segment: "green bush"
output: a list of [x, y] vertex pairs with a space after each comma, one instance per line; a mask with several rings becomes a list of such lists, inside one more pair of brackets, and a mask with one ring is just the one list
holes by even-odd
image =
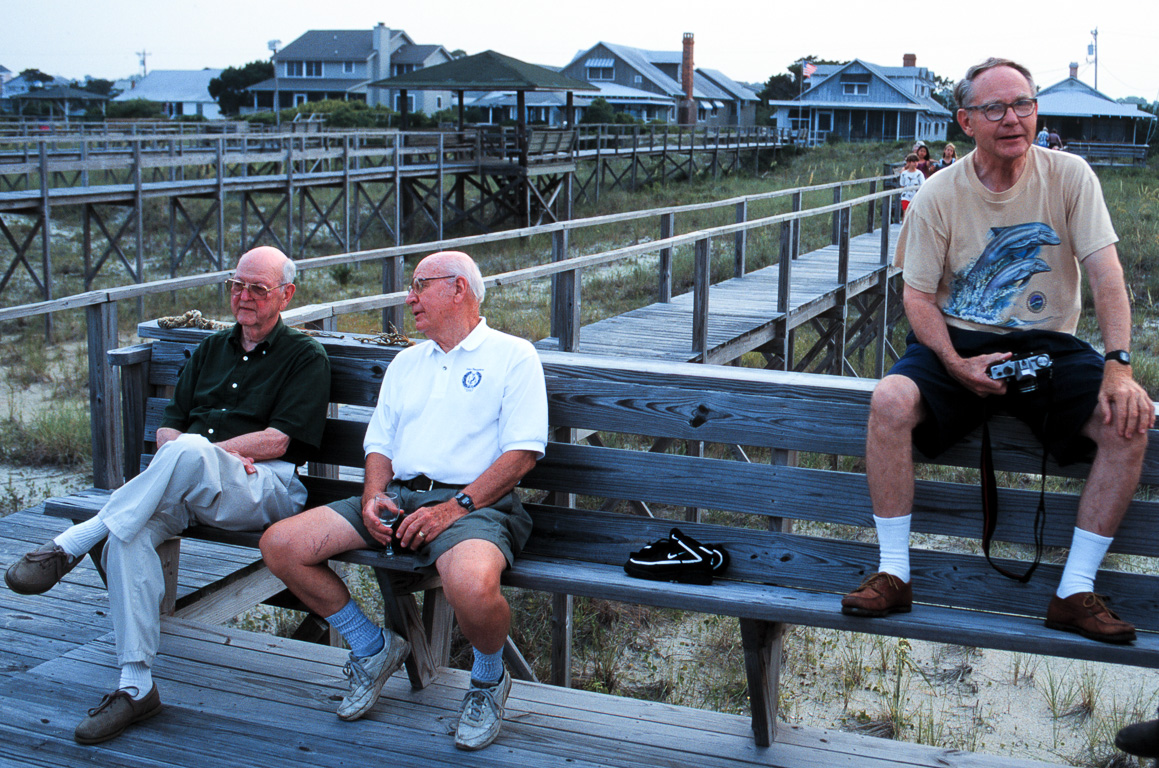
[[108, 102], [106, 116], [111, 119], [164, 119], [163, 104], [143, 99], [132, 99], [127, 101], [117, 102]]

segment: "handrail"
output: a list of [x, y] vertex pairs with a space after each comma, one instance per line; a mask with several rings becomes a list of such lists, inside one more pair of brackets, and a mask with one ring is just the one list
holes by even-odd
[[[716, 201], [625, 212], [508, 230], [495, 234], [473, 235], [443, 240], [302, 259], [295, 262], [299, 271], [397, 258], [443, 250], [460, 250], [474, 245], [582, 229], [665, 215], [709, 210], [799, 194], [881, 181], [892, 177], [882, 176], [864, 178], [742, 196]], [[76, 294], [67, 297], [0, 309], [0, 322], [161, 293], [216, 284], [232, 274], [232, 269]], [[706, 230], [706, 234], [691, 233], [629, 247], [630, 252], [611, 251], [619, 255], [610, 259], [599, 259], [600, 254], [575, 259], [596, 259], [578, 266], [594, 266], [652, 250], [686, 244], [702, 238], [728, 234], [826, 213], [896, 194], [901, 190], [888, 190], [818, 208], [763, 219]], [[402, 300], [381, 307], [402, 305]], [[560, 269], [543, 276], [569, 270]], [[553, 265], [568, 263], [560, 260]]]

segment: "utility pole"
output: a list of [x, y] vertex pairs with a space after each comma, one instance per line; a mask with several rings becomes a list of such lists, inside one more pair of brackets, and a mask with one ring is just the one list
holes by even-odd
[[1098, 90], [1098, 50], [1097, 45], [1098, 31], [1097, 27], [1090, 32], [1093, 38], [1093, 43], [1088, 44], [1088, 56], [1093, 56], [1094, 66], [1094, 86], [1095, 90]]
[[275, 115], [276, 126], [280, 131], [280, 95], [276, 57], [277, 51], [281, 44], [280, 39], [269, 40], [267, 45], [271, 53], [271, 61], [274, 66], [274, 86], [273, 107]]
[[147, 76], [147, 68], [146, 64], [147, 60], [147, 56], [151, 53], [143, 49], [142, 51], [136, 52], [139, 57], [140, 65], [141, 65], [142, 77]]

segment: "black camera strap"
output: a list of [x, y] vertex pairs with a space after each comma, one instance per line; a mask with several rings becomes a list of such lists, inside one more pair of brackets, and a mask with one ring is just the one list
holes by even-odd
[[[997, 524], [998, 512], [998, 491], [993, 462], [989, 426], [990, 407], [987, 402], [986, 415], [982, 425], [981, 474], [981, 488], [983, 519], [983, 551], [989, 564], [1002, 575], [1022, 583], [1027, 583], [1040, 563], [1042, 557], [1045, 525], [1045, 490], [1047, 459], [1047, 450], [1044, 443], [1042, 459], [1040, 495], [1033, 525], [1035, 544], [1035, 558], [1027, 570], [1020, 575], [1007, 570], [995, 563], [991, 558], [990, 552], [991, 540]], [[1047, 414], [1044, 418], [1043, 430], [1042, 434], [1045, 439], [1046, 422], [1049, 417], [1051, 386], [1049, 377], [1041, 384], [1046, 388], [1047, 404]]]

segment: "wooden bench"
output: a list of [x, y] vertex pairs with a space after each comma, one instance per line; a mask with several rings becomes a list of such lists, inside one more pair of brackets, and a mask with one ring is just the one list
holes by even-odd
[[1066, 148], [1068, 152], [1082, 156], [1091, 166], [1144, 165], [1148, 149], [1147, 144], [1125, 144], [1094, 142], [1069, 142]]
[[[1159, 576], [1103, 570], [1097, 587], [1113, 596], [1113, 607], [1140, 629], [1134, 645], [1113, 646], [1045, 628], [1042, 619], [1062, 568], [1044, 563], [1029, 585], [1016, 584], [993, 571], [982, 556], [957, 551], [913, 550], [914, 612], [875, 620], [842, 615], [839, 598], [877, 568], [877, 546], [838, 533], [873, 526], [864, 474], [836, 467], [838, 459], [852, 466], [863, 454], [871, 380], [689, 364], [672, 364], [543, 352], [553, 438], [545, 456], [522, 484], [536, 526], [524, 554], [504, 576], [505, 585], [553, 593], [553, 683], [569, 680], [570, 596], [576, 595], [739, 618], [756, 743], [767, 746], [775, 737], [781, 653], [787, 627], [797, 624], [1159, 669]], [[385, 593], [387, 620], [417, 647], [407, 667], [413, 685], [423, 687], [446, 661], [452, 623], [436, 580], [409, 571], [409, 558], [359, 551], [342, 559], [372, 566]], [[321, 338], [332, 359], [332, 401], [344, 408], [327, 423], [326, 461], [352, 469], [361, 467], [366, 411], [349, 407], [373, 405], [383, 371], [398, 349], [365, 345], [348, 336]], [[126, 441], [148, 442], [181, 360], [203, 332], [159, 330], [146, 324], [139, 332], [162, 340], [110, 354], [122, 365]], [[978, 485], [936, 478], [944, 469], [977, 467], [980, 443], [974, 436], [941, 457], [917, 486], [913, 531], [976, 541], [982, 532]], [[621, 568], [631, 551], [667, 534], [674, 524], [704, 542], [721, 543], [731, 554], [730, 570], [709, 587], [630, 579]], [[996, 467], [1030, 480], [1000, 491], [1002, 517], [996, 539], [1030, 545], [1041, 454], [1029, 432], [1012, 419], [998, 418], [991, 427]], [[1148, 559], [1159, 555], [1157, 503], [1136, 500], [1111, 550]], [[1046, 545], [1068, 547], [1078, 498], [1069, 484], [1047, 495]], [[357, 481], [337, 479], [332, 467], [315, 467], [307, 479], [312, 505], [360, 490]], [[77, 519], [93, 514], [105, 491], [92, 491], [46, 504], [48, 513]], [[258, 536], [197, 528], [187, 535], [253, 544]], [[1159, 481], [1159, 456], [1153, 439], [1144, 470], [1144, 483]], [[1084, 477], [1087, 466], [1050, 466], [1048, 473], [1063, 478]], [[233, 595], [252, 572], [213, 590]], [[199, 616], [197, 595], [178, 609]], [[247, 593], [251, 600], [276, 589], [268, 585]], [[427, 592], [421, 612], [412, 595]], [[999, 560], [1019, 570], [1024, 563]]]

